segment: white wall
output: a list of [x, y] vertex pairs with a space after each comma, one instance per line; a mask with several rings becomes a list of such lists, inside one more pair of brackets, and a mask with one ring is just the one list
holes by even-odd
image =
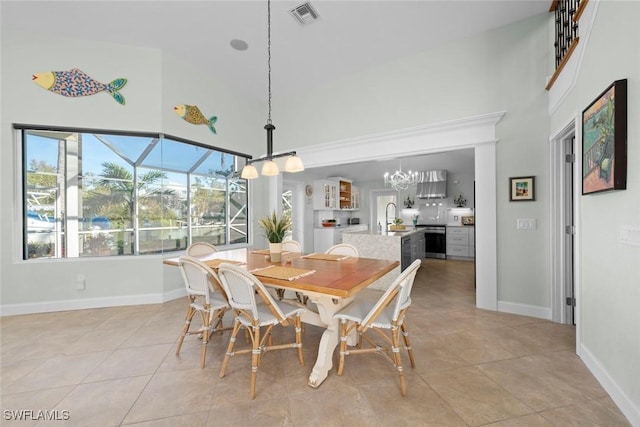
[[[313, 145], [429, 124], [500, 111], [507, 111], [505, 116], [498, 124], [497, 169], [498, 195], [498, 299], [506, 310], [524, 306], [544, 317], [550, 317], [549, 260], [548, 223], [545, 219], [549, 208], [547, 182], [549, 121], [546, 108], [545, 78], [548, 73], [549, 38], [547, 27], [549, 16], [543, 15], [516, 24], [418, 55], [370, 69], [282, 103], [279, 143], [287, 147]], [[534, 175], [537, 179], [537, 200], [533, 202], [509, 202], [508, 177]], [[518, 217], [538, 218], [538, 230], [525, 232], [514, 229]]]
[[[547, 94], [544, 88], [550, 53], [546, 16], [535, 18], [430, 52], [380, 66], [282, 103], [277, 135], [279, 151], [497, 111], [508, 112], [498, 126], [497, 169], [498, 185], [498, 289], [500, 302], [549, 308], [548, 169], [547, 141], [550, 130], [562, 128], [614, 79], [629, 79], [628, 190], [582, 197], [579, 224], [582, 287], [578, 303], [581, 328], [580, 355], [597, 374], [633, 423], [640, 425], [640, 287], [639, 247], [621, 243], [617, 235], [623, 226], [640, 226], [640, 155], [638, 114], [640, 109], [640, 38], [637, 23], [640, 7], [638, 2], [600, 2], [597, 17], [576, 85], [548, 120], [545, 109]], [[174, 289], [175, 271], [160, 266], [159, 257], [26, 263], [19, 261], [19, 166], [10, 124], [15, 123], [50, 124], [60, 126], [166, 132], [204, 142], [251, 153], [264, 151], [262, 127], [239, 126], [249, 117], [259, 121], [258, 107], [237, 99], [216, 82], [154, 50], [10, 33], [2, 31], [2, 116], [0, 126], [0, 190], [0, 244], [2, 303], [12, 305], [80, 299], [86, 307], [110, 299], [114, 303], [130, 303]], [[130, 80], [122, 92], [128, 104], [121, 107], [105, 93], [75, 100], [48, 93], [30, 81], [32, 72], [67, 69], [79, 67], [101, 82], [124, 76]], [[205, 113], [219, 115], [219, 138], [212, 137], [204, 127], [189, 127], [172, 116], [174, 103], [200, 103]], [[509, 203], [507, 188], [508, 176], [536, 175], [536, 202]], [[255, 206], [260, 213], [272, 203], [263, 181], [252, 185]], [[515, 231], [515, 219], [521, 217], [538, 219], [537, 231]], [[87, 291], [76, 291], [73, 284], [79, 273], [87, 275]]]
[[[578, 317], [581, 333], [578, 352], [616, 401], [633, 425], [640, 425], [640, 277], [640, 247], [622, 243], [619, 236], [620, 229], [626, 226], [640, 228], [640, 122], [636, 119], [640, 113], [640, 29], [637, 24], [640, 13], [640, 2], [611, 2], [598, 2], [596, 17], [575, 85], [551, 117], [551, 129], [559, 129], [577, 116], [613, 81], [626, 78], [628, 82], [628, 95], [627, 190], [590, 195], [579, 197], [581, 215], [578, 219], [581, 289], [578, 295]], [[576, 144], [580, 148], [580, 140]]]
[[[162, 56], [161, 51], [120, 45], [44, 37], [2, 30], [1, 66], [2, 112], [0, 128], [0, 162], [1, 186], [0, 211], [1, 297], [3, 314], [161, 301], [175, 294], [182, 286], [177, 271], [162, 266], [160, 256], [120, 257], [116, 259], [48, 260], [21, 261], [21, 171], [18, 146], [12, 133], [12, 123], [136, 131], [164, 132], [196, 141], [250, 154], [262, 150], [263, 132], [261, 126], [246, 126], [247, 121], [261, 123], [260, 109], [231, 93], [212, 76], [205, 77], [186, 64]], [[49, 92], [33, 83], [31, 77], [33, 73], [45, 71], [62, 71], [78, 67], [98, 81], [108, 82], [118, 77], [128, 78], [128, 83], [121, 91], [127, 105], [120, 105], [106, 93], [76, 98], [68, 98]], [[173, 106], [180, 103], [200, 105], [204, 113], [218, 116], [218, 135], [214, 135], [204, 126], [194, 126], [185, 122], [174, 113]], [[85, 276], [86, 290], [76, 290], [78, 275]]]

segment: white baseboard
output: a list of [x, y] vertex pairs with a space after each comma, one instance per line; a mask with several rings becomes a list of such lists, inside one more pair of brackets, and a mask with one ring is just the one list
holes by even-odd
[[120, 296], [56, 301], [33, 302], [21, 304], [0, 305], [0, 316], [28, 314], [64, 311], [121, 306], [154, 304], [158, 304], [186, 296], [186, 292], [184, 288], [180, 288], [166, 293]]
[[578, 355], [582, 360], [590, 371], [599, 382], [631, 424], [633, 426], [640, 427], [640, 409], [619, 386], [593, 354], [581, 343], [578, 350]]
[[545, 307], [528, 305], [516, 303], [502, 301], [498, 301], [498, 311], [527, 316], [550, 320], [552, 319], [551, 307]]

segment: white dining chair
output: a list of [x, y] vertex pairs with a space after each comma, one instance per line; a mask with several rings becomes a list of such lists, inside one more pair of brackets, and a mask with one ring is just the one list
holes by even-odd
[[[345, 363], [345, 357], [362, 353], [378, 353], [395, 366], [400, 378], [401, 395], [406, 396], [406, 387], [400, 352], [400, 332], [402, 332], [404, 343], [404, 347], [407, 351], [412, 368], [415, 368], [415, 363], [405, 319], [406, 314], [411, 304], [410, 296], [416, 273], [421, 264], [421, 260], [416, 260], [400, 274], [378, 300], [370, 298], [371, 294], [357, 294], [353, 301], [335, 314], [334, 318], [340, 320], [340, 356], [337, 374], [342, 375]], [[347, 348], [347, 339], [350, 333], [356, 329], [358, 336], [356, 348]], [[369, 331], [375, 332], [374, 337], [367, 335]]]
[[187, 248], [186, 253], [187, 255], [195, 257], [204, 256], [212, 254], [218, 252], [217, 248], [212, 244], [206, 242], [200, 241], [202, 242], [194, 242]]
[[298, 253], [302, 252], [302, 248], [301, 243], [295, 240], [284, 240], [282, 243], [282, 248], [283, 252], [293, 252]]
[[341, 243], [343, 244], [337, 244], [333, 246], [326, 250], [325, 254], [339, 255], [343, 255], [355, 257], [359, 257], [359, 253], [356, 247], [350, 244]]
[[[299, 241], [289, 239], [282, 242], [282, 248], [283, 252], [302, 253], [302, 246]], [[277, 296], [279, 300], [285, 299], [287, 292], [291, 293], [291, 291], [287, 291], [281, 288], [276, 288], [275, 291]], [[298, 301], [301, 303], [306, 305], [308, 298], [297, 291], [295, 294]]]
[[[204, 368], [208, 341], [213, 333], [222, 330], [222, 319], [229, 306], [227, 299], [216, 273], [204, 263], [196, 258], [187, 255], [179, 257], [179, 266], [186, 290], [189, 303], [182, 332], [178, 339], [176, 355], [179, 355], [184, 340], [187, 335], [201, 335], [201, 368]], [[190, 330], [193, 318], [197, 312], [201, 316], [202, 326], [196, 330]]]
[[[301, 314], [305, 309], [300, 306], [274, 300], [260, 280], [246, 269], [235, 265], [223, 263], [219, 267], [218, 272], [222, 285], [226, 292], [229, 303], [235, 314], [234, 323], [226, 354], [221, 367], [219, 377], [223, 378], [231, 356], [242, 354], [252, 354], [250, 390], [251, 400], [255, 397], [258, 367], [263, 354], [268, 351], [286, 349], [297, 349], [298, 357], [300, 365], [304, 365], [304, 361], [302, 349]], [[282, 326], [293, 325], [295, 329], [295, 341], [273, 345], [272, 340], [272, 328], [278, 324]], [[242, 327], [247, 331], [252, 343], [252, 348], [234, 349], [237, 335]], [[261, 335], [261, 328], [265, 326], [265, 331]]]

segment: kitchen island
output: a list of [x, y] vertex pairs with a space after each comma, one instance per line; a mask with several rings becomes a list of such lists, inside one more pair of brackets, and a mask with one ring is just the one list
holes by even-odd
[[387, 275], [370, 286], [372, 288], [386, 290], [396, 276], [416, 259], [420, 259], [424, 258], [425, 243], [424, 238], [424, 230], [419, 228], [407, 227], [407, 229], [402, 231], [386, 231], [379, 232], [374, 230], [358, 232], [342, 232], [342, 242], [356, 246], [361, 257], [394, 260], [400, 261], [401, 265], [395, 269], [392, 273]]

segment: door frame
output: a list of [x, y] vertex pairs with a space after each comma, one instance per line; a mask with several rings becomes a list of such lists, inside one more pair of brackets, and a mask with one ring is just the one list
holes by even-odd
[[[381, 189], [374, 189], [370, 190], [369, 195], [369, 211], [368, 215], [370, 219], [369, 220], [370, 228], [372, 232], [375, 229], [372, 227], [377, 227], [377, 216], [375, 211], [377, 207], [377, 197], [382, 196], [391, 196], [395, 197], [396, 211], [394, 215], [398, 216], [398, 210], [397, 206], [398, 200], [398, 193], [396, 190], [385, 188]], [[387, 227], [381, 223], [383, 231]]]
[[476, 244], [483, 251], [477, 251], [476, 266], [476, 307], [496, 311], [498, 306], [497, 247], [497, 179], [496, 130], [497, 124], [506, 113], [502, 111], [490, 113], [410, 128], [298, 148], [297, 153], [304, 161], [307, 168], [346, 164], [374, 160], [389, 159], [463, 149], [474, 148], [476, 192], [475, 220]]
[[573, 119], [558, 131], [552, 134], [549, 141], [550, 168], [550, 271], [552, 321], [567, 324], [572, 319], [568, 318], [565, 308], [568, 294], [565, 286], [566, 268], [565, 258], [569, 249], [565, 241], [566, 209], [567, 198], [571, 196], [567, 192], [567, 180], [565, 176], [565, 154], [566, 144], [571, 143], [571, 139], [575, 140], [573, 149], [575, 160], [573, 164], [573, 225], [575, 229], [572, 258], [574, 283], [574, 292], [573, 297], [576, 301], [574, 309], [574, 322], [576, 326], [576, 346], [580, 341], [580, 294], [581, 290], [580, 261], [579, 253], [580, 249], [580, 189], [582, 164], [581, 140], [580, 116], [576, 115]]

